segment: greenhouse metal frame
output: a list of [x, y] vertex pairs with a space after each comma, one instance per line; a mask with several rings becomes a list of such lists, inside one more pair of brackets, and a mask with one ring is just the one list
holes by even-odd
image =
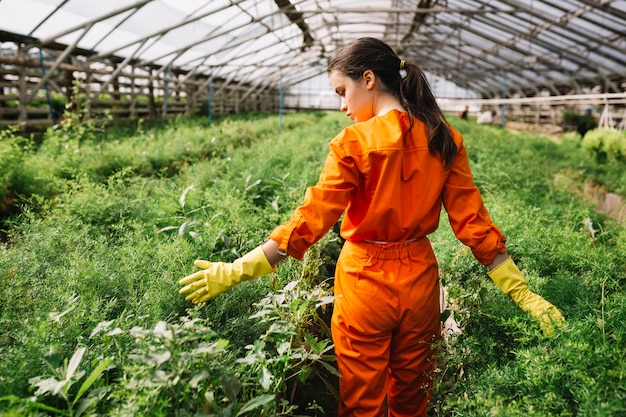
[[623, 124], [626, 99], [626, 0], [582, 0], [568, 1], [546, 0], [392, 0], [388, 1], [324, 0], [107, 0], [1, 0], [0, 5], [0, 124], [45, 125], [58, 122], [67, 107], [80, 105], [85, 117], [154, 118], [180, 114], [192, 115], [249, 111], [279, 111], [284, 108], [331, 107], [305, 100], [282, 101], [285, 96], [322, 95], [318, 88], [302, 88], [307, 82], [325, 74], [328, 59], [343, 45], [361, 36], [377, 37], [389, 43], [403, 59], [419, 64], [427, 73], [460, 87], [467, 94], [442, 97], [448, 110], [460, 105], [507, 106], [509, 119], [559, 122], [557, 113], [564, 108], [591, 109], [611, 118], [612, 124]]

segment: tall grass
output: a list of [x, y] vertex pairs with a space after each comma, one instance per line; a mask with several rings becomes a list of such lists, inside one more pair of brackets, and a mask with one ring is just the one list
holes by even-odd
[[[213, 412], [222, 415], [335, 415], [336, 384], [327, 329], [332, 305], [317, 305], [330, 291], [334, 264], [341, 242], [333, 230], [312, 249], [304, 262], [288, 260], [271, 276], [242, 284], [201, 307], [191, 307], [178, 292], [177, 280], [193, 271], [194, 258], [230, 261], [264, 241], [274, 226], [286, 220], [302, 198], [306, 187], [315, 182], [327, 153], [328, 142], [348, 121], [344, 115], [318, 112], [286, 115], [282, 131], [275, 115], [257, 114], [225, 119], [209, 127], [204, 120], [177, 118], [156, 127], [139, 123], [106, 129], [96, 126], [50, 129], [39, 147], [6, 131], [0, 136], [2, 220], [7, 239], [0, 247], [0, 348], [0, 412], [4, 415], [190, 415]], [[440, 230], [431, 236], [454, 313], [464, 332], [441, 345], [432, 416], [520, 415], [609, 416], [626, 414], [626, 356], [624, 352], [626, 241], [624, 227], [604, 216], [556, 178], [566, 175], [577, 181], [593, 179], [618, 192], [613, 179], [624, 178], [624, 165], [601, 166], [572, 136], [555, 140], [454, 120], [455, 126], [464, 134], [475, 178], [494, 221], [507, 234], [509, 251], [528, 278], [530, 286], [562, 309], [568, 324], [552, 337], [544, 337], [535, 322], [500, 293], [468, 250], [455, 239], [444, 219]]]

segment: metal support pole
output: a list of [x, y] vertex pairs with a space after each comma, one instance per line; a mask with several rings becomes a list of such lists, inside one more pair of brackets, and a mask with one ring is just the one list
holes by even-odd
[[[501, 106], [501, 128], [505, 128], [506, 116], [506, 104], [504, 100]], [[502, 99], [505, 100], [506, 98], [506, 91], [507, 87], [506, 82], [506, 72], [504, 72], [502, 78]]]
[[213, 114], [213, 72], [211, 72], [210, 77], [209, 84], [208, 89], [209, 87], [208, 102], [208, 122], [210, 126], [212, 124]]
[[163, 117], [166, 118], [167, 116], [168, 108], [169, 90], [169, 86], [171, 75], [172, 68], [173, 67], [169, 66], [167, 71], [165, 83], [164, 94]]
[[283, 104], [284, 98], [283, 85], [282, 70], [280, 71], [279, 90], [279, 130], [282, 130], [283, 124]]
[[[53, 124], [57, 124], [57, 119], [56, 114], [52, 105], [49, 89], [48, 83], [49, 82], [45, 81], [44, 86], [49, 111]], [[46, 73], [45, 69], [43, 51], [40, 46], [39, 51], [40, 62], [42, 74], [42, 78], [46, 80]]]

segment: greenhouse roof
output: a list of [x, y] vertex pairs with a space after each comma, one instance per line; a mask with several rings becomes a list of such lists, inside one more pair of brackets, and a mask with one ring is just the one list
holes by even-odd
[[405, 59], [419, 64], [426, 70], [486, 97], [499, 96], [504, 78], [509, 89], [526, 96], [580, 92], [593, 90], [623, 92], [626, 88], [626, 0], [605, 1], [513, 0], [400, 0], [380, 1], [346, 0], [54, 0], [1, 0], [0, 5], [0, 42], [17, 42], [58, 51], [57, 61], [71, 56], [95, 63], [110, 60], [119, 68], [130, 63], [148, 65], [161, 71], [171, 68], [190, 74], [212, 74], [230, 82], [269, 87], [293, 85], [325, 72], [328, 59], [340, 47], [355, 38], [369, 36], [384, 39]]

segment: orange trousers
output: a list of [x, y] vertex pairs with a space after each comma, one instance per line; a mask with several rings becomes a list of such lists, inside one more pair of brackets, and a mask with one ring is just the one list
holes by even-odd
[[439, 282], [437, 262], [428, 238], [411, 242], [382, 244], [362, 242], [346, 242], [339, 257], [335, 278], [335, 297], [332, 321], [332, 332], [340, 377], [340, 390], [339, 417], [358, 416], [378, 417], [388, 415], [392, 417], [408, 416], [413, 417], [426, 416], [428, 403], [432, 395], [433, 377], [435, 366], [435, 345], [440, 336]]

